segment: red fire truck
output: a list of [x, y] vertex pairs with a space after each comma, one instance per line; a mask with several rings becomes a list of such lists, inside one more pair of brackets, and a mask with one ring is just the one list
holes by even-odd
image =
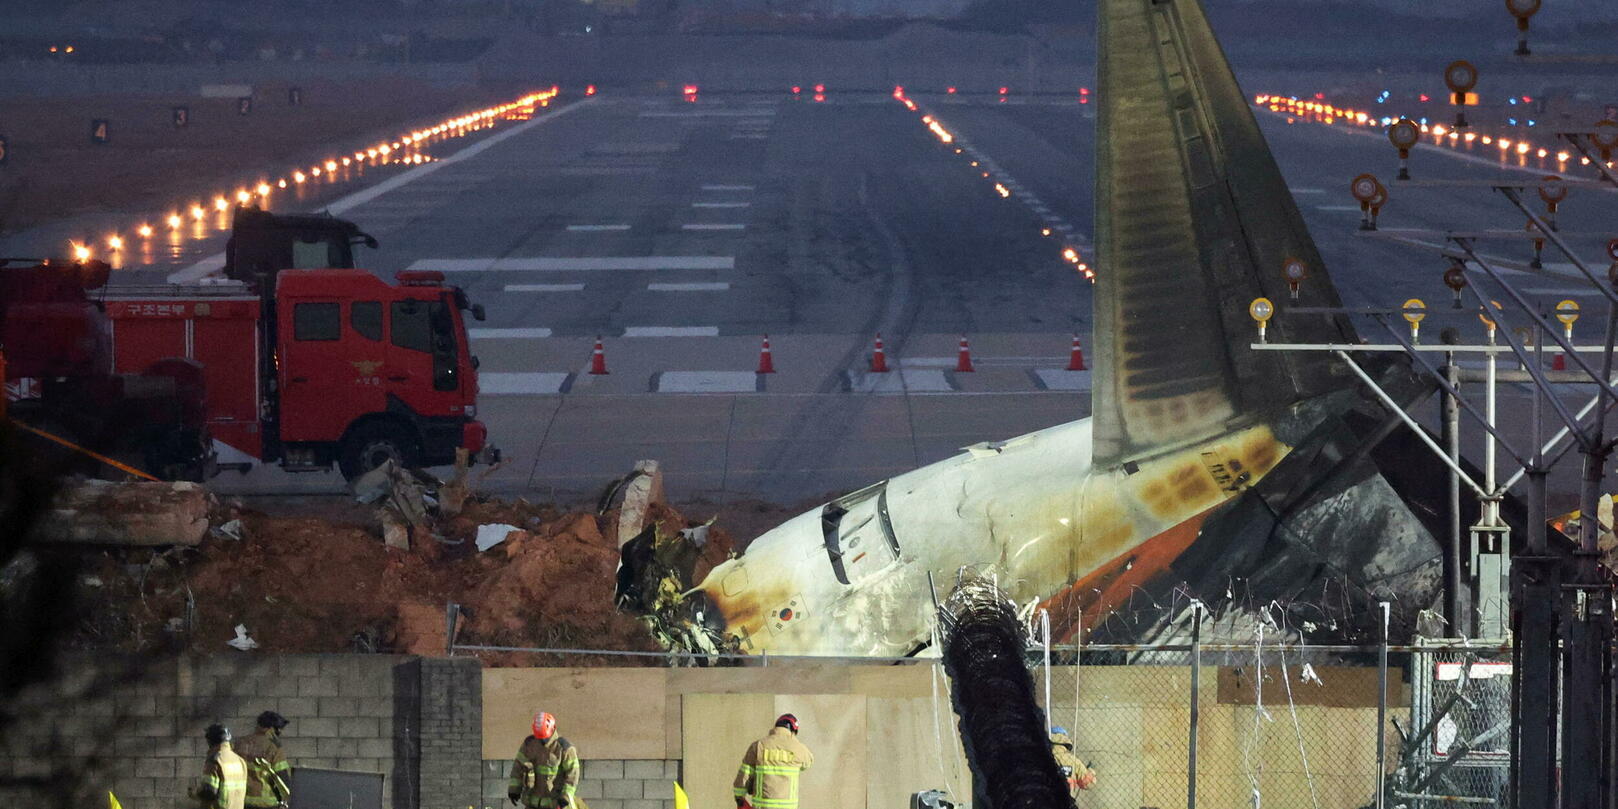
[[483, 311], [436, 272], [400, 272], [392, 284], [353, 266], [352, 245], [376, 243], [350, 223], [325, 216], [280, 216], [241, 208], [228, 249], [224, 280], [190, 285], [109, 285], [106, 265], [32, 262], [23, 267], [0, 265], [0, 347], [7, 353], [12, 417], [171, 477], [194, 477], [222, 468], [246, 468], [256, 462], [276, 463], [290, 471], [325, 470], [335, 464], [350, 480], [390, 458], [408, 467], [450, 464], [461, 447], [483, 462], [497, 458], [476, 415], [477, 361], [469, 352], [462, 312], [481, 320]]

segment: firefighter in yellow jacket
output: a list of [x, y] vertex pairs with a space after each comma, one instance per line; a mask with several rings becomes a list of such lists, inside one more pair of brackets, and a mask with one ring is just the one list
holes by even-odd
[[234, 750], [248, 765], [248, 783], [245, 805], [248, 809], [270, 809], [287, 806], [290, 800], [291, 765], [285, 758], [280, 742], [281, 733], [290, 722], [275, 711], [264, 711], [256, 720], [257, 729], [255, 733], [234, 743]]
[[1074, 745], [1065, 727], [1051, 727], [1050, 738], [1052, 746], [1052, 753], [1068, 784], [1071, 797], [1076, 799], [1080, 791], [1090, 789], [1096, 782], [1096, 773], [1073, 753]]
[[205, 737], [210, 748], [201, 779], [191, 791], [191, 796], [199, 802], [203, 809], [243, 809], [247, 784], [247, 767], [242, 758], [231, 750], [231, 735], [229, 729], [219, 724], [213, 724], [206, 729]]
[[580, 778], [580, 762], [576, 750], [567, 740], [556, 733], [556, 720], [552, 714], [540, 712], [533, 719], [532, 734], [523, 741], [515, 758], [508, 787], [508, 797], [513, 805], [520, 805], [529, 809], [564, 809], [576, 803], [576, 791]]
[[770, 733], [748, 747], [733, 785], [733, 793], [738, 807], [752, 807], [756, 809], [798, 809], [800, 774], [811, 766], [813, 759], [812, 752], [796, 738], [800, 728], [797, 718], [791, 714], [784, 714], [778, 718]]

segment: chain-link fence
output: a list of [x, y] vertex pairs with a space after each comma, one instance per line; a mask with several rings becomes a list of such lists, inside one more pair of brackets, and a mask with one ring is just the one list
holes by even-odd
[[1321, 646], [1255, 642], [1251, 644], [1151, 646], [1093, 645], [1053, 649], [1048, 670], [1034, 653], [1038, 691], [1049, 706], [1051, 722], [1068, 730], [1076, 755], [1097, 772], [1096, 786], [1078, 795], [1078, 807], [1306, 807], [1313, 809], [1495, 805], [1505, 791], [1510, 699], [1510, 650], [1500, 648]]

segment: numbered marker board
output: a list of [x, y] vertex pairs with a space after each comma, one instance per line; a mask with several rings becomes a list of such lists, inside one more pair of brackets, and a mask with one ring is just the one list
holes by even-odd
[[92, 119], [90, 129], [90, 138], [92, 143], [100, 145], [109, 143], [110, 139], [110, 125], [108, 119]]

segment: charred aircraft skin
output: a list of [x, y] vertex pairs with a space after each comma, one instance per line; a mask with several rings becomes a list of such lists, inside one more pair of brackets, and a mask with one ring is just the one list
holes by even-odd
[[[1044, 603], [1063, 631], [1126, 642], [1162, 638], [1191, 597], [1231, 613], [1292, 602], [1338, 605], [1331, 613], [1298, 617], [1313, 640], [1363, 639], [1377, 600], [1392, 600], [1401, 637], [1439, 590], [1439, 527], [1420, 481], [1445, 477], [1439, 462], [1422, 452], [1391, 456], [1376, 447], [1399, 444], [1402, 429], [1330, 355], [1258, 351], [1246, 305], [1258, 296], [1291, 303], [1269, 326], [1272, 341], [1355, 344], [1353, 325], [1328, 311], [1342, 306], [1282, 176], [1197, 0], [1099, 0], [1096, 226], [1097, 254], [1092, 417], [993, 444], [979, 444], [950, 459], [892, 478], [797, 517], [752, 542], [744, 555], [716, 568], [687, 594], [679, 622], [712, 647], [779, 654], [907, 655], [928, 646], [933, 628], [929, 579], [951, 583], [962, 566], [989, 577], [1021, 604]], [[1425, 393], [1406, 362], [1375, 366], [1396, 401], [1410, 402]], [[1295, 261], [1309, 277], [1294, 300], [1281, 269]]]
[[1090, 464], [1092, 420], [1080, 420], [994, 444], [977, 445], [950, 459], [893, 478], [799, 516], [756, 539], [744, 555], [715, 568], [691, 595], [691, 618], [702, 623], [719, 646], [749, 653], [882, 656], [908, 655], [930, 644], [933, 622], [929, 579], [950, 583], [963, 565], [994, 579], [1019, 603], [1043, 602], [1066, 635], [1082, 616], [1091, 636], [1124, 643], [1153, 637], [1173, 615], [1167, 609], [1153, 620], [1107, 623], [1109, 612], [1136, 597], [1171, 604], [1170, 592], [1184, 587], [1214, 608], [1242, 608], [1219, 597], [1240, 580], [1243, 599], [1269, 600], [1316, 592], [1344, 606], [1338, 623], [1313, 614], [1301, 618], [1320, 624], [1318, 639], [1353, 634], [1352, 615], [1370, 619], [1375, 600], [1394, 600], [1405, 626], [1430, 602], [1439, 582], [1439, 546], [1415, 507], [1404, 502], [1369, 458], [1352, 457], [1364, 440], [1342, 418], [1360, 403], [1350, 391], [1295, 406], [1274, 424], [1246, 428], [1125, 467], [1098, 470]]

